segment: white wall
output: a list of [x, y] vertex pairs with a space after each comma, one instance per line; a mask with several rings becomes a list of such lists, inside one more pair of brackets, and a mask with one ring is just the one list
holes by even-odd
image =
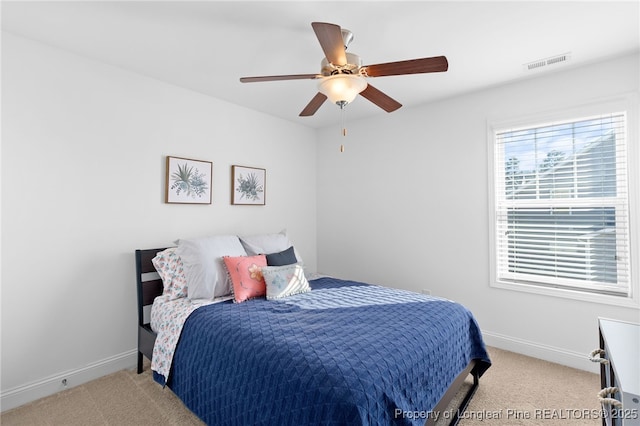
[[[169, 245], [174, 238], [206, 234], [274, 232], [286, 227], [311, 270], [323, 271], [341, 276], [432, 293], [461, 301], [474, 311], [490, 344], [588, 369], [582, 356], [597, 345], [596, 318], [600, 316], [640, 321], [638, 310], [520, 293], [488, 287], [487, 119], [544, 111], [598, 97], [638, 90], [638, 55], [563, 73], [532, 79], [416, 108], [357, 122], [347, 122], [349, 136], [343, 139], [334, 127], [319, 132], [3, 33], [2, 42], [2, 410], [60, 389], [61, 378], [70, 378], [70, 385], [135, 364], [136, 320], [133, 249]], [[166, 154], [214, 161], [214, 203], [210, 206], [163, 204], [164, 161]], [[229, 206], [230, 167], [233, 163], [267, 168], [267, 206]]]
[[[133, 250], [170, 245], [176, 238], [209, 234], [247, 234], [287, 230], [310, 270], [316, 270], [316, 204], [315, 131], [180, 88], [2, 33], [2, 410], [61, 389], [61, 378], [68, 378], [71, 386], [105, 373], [135, 364], [137, 318]], [[213, 161], [213, 205], [164, 205], [165, 156], [169, 155]], [[230, 167], [234, 164], [267, 168], [266, 206], [230, 206]]]
[[[638, 92], [640, 72], [638, 54], [580, 68], [537, 77], [412, 109], [404, 109], [369, 120], [347, 123], [348, 137], [341, 137], [336, 129], [325, 129], [318, 135], [318, 269], [326, 273], [418, 291], [428, 288], [432, 293], [462, 302], [474, 312], [489, 344], [593, 371], [594, 367], [584, 357], [597, 346], [597, 316], [640, 322], [639, 310], [504, 290], [489, 287], [489, 273], [487, 121], [554, 110], [564, 105], [575, 106], [593, 99], [628, 92]], [[338, 150], [341, 143], [345, 144], [344, 154]]]

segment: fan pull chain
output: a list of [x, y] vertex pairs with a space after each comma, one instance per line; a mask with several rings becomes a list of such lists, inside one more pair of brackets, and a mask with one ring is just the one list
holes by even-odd
[[[343, 137], [347, 137], [347, 130], [345, 124], [345, 120], [344, 116], [345, 114], [345, 110], [344, 108], [346, 104], [346, 102], [340, 102], [339, 104], [341, 112], [341, 132]], [[344, 149], [344, 144], [340, 144], [340, 153], [344, 152], [345, 148]]]

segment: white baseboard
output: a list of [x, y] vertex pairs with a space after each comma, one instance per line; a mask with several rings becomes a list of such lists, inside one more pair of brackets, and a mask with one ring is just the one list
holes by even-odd
[[597, 374], [599, 373], [599, 365], [590, 361], [587, 354], [550, 346], [483, 330], [482, 332], [485, 343], [490, 346], [555, 363]]
[[99, 361], [88, 365], [86, 367], [57, 374], [44, 379], [4, 391], [0, 395], [0, 411], [5, 411], [73, 387], [121, 370], [135, 368], [137, 365], [137, 348]]

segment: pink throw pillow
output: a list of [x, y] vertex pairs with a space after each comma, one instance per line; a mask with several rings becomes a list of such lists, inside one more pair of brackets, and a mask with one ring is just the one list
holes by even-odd
[[262, 267], [267, 266], [266, 255], [257, 255], [255, 256], [237, 256], [239, 257], [224, 256], [223, 260], [228, 271], [232, 284], [234, 300], [237, 304], [253, 298], [266, 296], [266, 284], [262, 272]]

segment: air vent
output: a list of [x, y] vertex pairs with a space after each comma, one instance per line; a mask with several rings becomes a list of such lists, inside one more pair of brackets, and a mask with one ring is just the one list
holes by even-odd
[[568, 61], [571, 57], [571, 53], [563, 53], [565, 54], [558, 55], [551, 57], [534, 61], [523, 65], [525, 71], [529, 71], [546, 67], [547, 66], [559, 64]]

